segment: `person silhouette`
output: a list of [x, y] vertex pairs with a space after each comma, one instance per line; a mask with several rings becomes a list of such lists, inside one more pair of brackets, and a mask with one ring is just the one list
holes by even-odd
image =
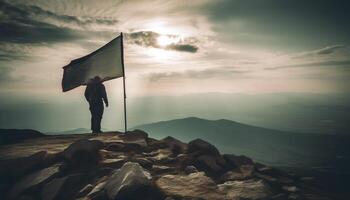
[[107, 108], [108, 106], [108, 100], [106, 91], [104, 86], [99, 76], [95, 76], [94, 78], [89, 81], [86, 87], [84, 95], [89, 104], [89, 108], [91, 113], [91, 127], [92, 133], [98, 133], [102, 132], [101, 129], [101, 122], [103, 114], [104, 109], [103, 100]]

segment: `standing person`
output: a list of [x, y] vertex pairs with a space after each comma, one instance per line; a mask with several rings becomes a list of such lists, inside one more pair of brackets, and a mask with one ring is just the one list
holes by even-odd
[[87, 84], [86, 89], [84, 95], [89, 104], [89, 108], [91, 113], [91, 127], [92, 133], [98, 133], [102, 132], [101, 129], [101, 122], [104, 109], [103, 100], [107, 108], [108, 106], [108, 101], [106, 92], [105, 87], [102, 82], [100, 77], [98, 76], [97, 76], [90, 80], [91, 81]]

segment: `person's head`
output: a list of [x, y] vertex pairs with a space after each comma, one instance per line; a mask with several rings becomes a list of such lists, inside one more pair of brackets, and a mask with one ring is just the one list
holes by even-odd
[[101, 78], [98, 76], [96, 76], [93, 78], [94, 82], [101, 82]]

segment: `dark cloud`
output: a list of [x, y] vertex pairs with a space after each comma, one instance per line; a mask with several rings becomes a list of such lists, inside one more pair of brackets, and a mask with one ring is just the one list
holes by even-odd
[[200, 70], [188, 70], [181, 72], [171, 72], [165, 73], [167, 72], [157, 73], [152, 73], [148, 76], [150, 81], [157, 81], [169, 79], [178, 79], [182, 78], [197, 79], [201, 79], [220, 78], [218, 79], [227, 78], [232, 78], [232, 76], [241, 76], [247, 78], [246, 73], [250, 72], [248, 71], [244, 71], [234, 70], [228, 67], [221, 67], [219, 68], [208, 69]]
[[283, 0], [266, 0], [262, 1], [250, 0], [220, 0], [213, 1], [201, 7], [200, 12], [205, 14], [212, 21], [214, 30], [221, 33], [220, 37], [228, 41], [255, 46], [267, 46], [270, 48], [285, 48], [298, 50], [304, 48], [317, 48], [321, 46], [325, 46], [331, 43], [350, 43], [350, 28], [349, 24], [350, 14], [349, 10], [350, 2], [345, 0], [323, 0], [313, 1], [295, 0], [291, 1]]
[[[16, 5], [8, 3], [4, 1], [0, 1], [0, 41], [16, 43], [43, 43], [58, 42], [83, 38], [85, 34], [83, 30], [75, 30], [75, 28], [83, 28], [88, 25], [95, 24], [112, 25], [117, 23], [117, 20], [113, 19], [99, 19], [87, 17], [81, 18], [74, 16], [64, 15], [60, 15], [33, 5]], [[55, 25], [57, 22], [61, 26]]]
[[194, 53], [197, 52], [198, 48], [198, 47], [193, 45], [187, 44], [173, 44], [166, 46], [166, 49], [174, 50], [178, 51], [182, 51]]
[[126, 38], [128, 42], [134, 44], [146, 47], [153, 47], [158, 48], [159, 46], [157, 43], [157, 39], [160, 35], [160, 34], [150, 31], [142, 31], [138, 32], [126, 33]]
[[[149, 31], [139, 31], [141, 32], [137, 32], [127, 33], [126, 36], [127, 42], [141, 46], [146, 47], [160, 48], [161, 49], [179, 51], [184, 52], [195, 53], [198, 51], [198, 47], [195, 45], [196, 41], [194, 38], [186, 38], [176, 43], [174, 43], [164, 46], [159, 45], [157, 41], [157, 38], [161, 36], [161, 34], [155, 32]], [[170, 38], [174, 38], [179, 37], [175, 35], [165, 35]]]
[[28, 57], [27, 56], [18, 51], [19, 50], [15, 48], [10, 45], [6, 45], [6, 43], [0, 43], [0, 62], [5, 61], [11, 61], [15, 59], [20, 59], [26, 57]]

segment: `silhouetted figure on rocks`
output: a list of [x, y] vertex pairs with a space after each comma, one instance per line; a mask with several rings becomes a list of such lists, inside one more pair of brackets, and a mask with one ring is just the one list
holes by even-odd
[[101, 79], [98, 75], [96, 77], [90, 80], [86, 87], [85, 94], [84, 94], [86, 99], [89, 103], [89, 107], [91, 114], [91, 129], [93, 133], [97, 133], [101, 132], [101, 122], [104, 109], [103, 100], [107, 108], [108, 106], [108, 101], [106, 92], [105, 87], [102, 83]]

